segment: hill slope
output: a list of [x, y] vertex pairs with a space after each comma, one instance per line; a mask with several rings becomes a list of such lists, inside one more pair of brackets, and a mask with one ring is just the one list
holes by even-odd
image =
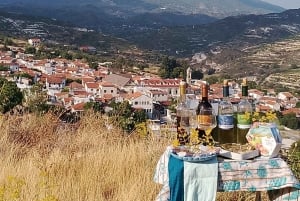
[[[113, 27], [122, 25], [133, 26], [138, 19], [141, 24], [141, 19], [145, 19], [142, 26], [155, 26], [184, 25], [195, 24], [208, 23], [213, 21], [217, 18], [221, 18], [233, 15], [248, 14], [259, 14], [275, 12], [283, 12], [283, 8], [269, 4], [259, 0], [192, 0], [179, 1], [173, 0], [126, 0], [128, 1], [118, 0], [56, 0], [51, 1], [43, 0], [38, 1], [34, 0], [0, 0], [0, 8], [6, 11], [48, 17], [66, 21], [81, 26], [112, 33], [114, 31]], [[181, 16], [184, 20], [178, 21]]]

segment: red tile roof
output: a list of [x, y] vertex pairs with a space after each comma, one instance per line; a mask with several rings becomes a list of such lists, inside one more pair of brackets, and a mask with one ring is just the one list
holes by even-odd
[[85, 103], [81, 102], [83, 103], [79, 103], [72, 106], [72, 109], [75, 111], [83, 111], [84, 109], [84, 107]]
[[99, 87], [99, 83], [93, 82], [89, 82], [85, 83], [86, 87], [90, 89], [98, 89]]

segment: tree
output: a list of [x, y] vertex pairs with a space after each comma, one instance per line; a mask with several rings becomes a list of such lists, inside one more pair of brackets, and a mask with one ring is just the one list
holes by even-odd
[[48, 111], [50, 107], [47, 103], [47, 94], [41, 90], [43, 86], [39, 84], [35, 84], [31, 89], [24, 91], [24, 106], [27, 107], [30, 112], [40, 113], [44, 113]]
[[84, 106], [84, 110], [93, 110], [95, 112], [101, 112], [99, 113], [103, 114], [105, 113], [104, 108], [104, 106], [102, 102], [87, 102]]
[[115, 118], [115, 121], [118, 122], [122, 129], [128, 133], [132, 131], [138, 123], [141, 123], [146, 121], [146, 114], [144, 110], [136, 110], [132, 108], [128, 101], [125, 101], [121, 103], [112, 102], [110, 105], [113, 109], [110, 113], [109, 115], [113, 118]]
[[279, 118], [280, 124], [292, 129], [298, 129], [299, 127], [299, 123], [295, 113], [290, 113], [285, 115], [284, 115]]
[[204, 79], [210, 84], [213, 84], [218, 83], [219, 80], [218, 77], [215, 76], [211, 76]]
[[30, 54], [35, 54], [36, 52], [36, 48], [31, 46], [25, 48], [25, 53]]
[[203, 73], [199, 70], [195, 70], [197, 71], [193, 71], [191, 75], [191, 78], [194, 79], [198, 79], [199, 80], [203, 78]]
[[1, 113], [5, 113], [9, 111], [15, 107], [16, 106], [22, 103], [23, 95], [19, 88], [17, 86], [15, 82], [7, 81], [6, 79], [2, 78], [0, 78], [0, 111]]

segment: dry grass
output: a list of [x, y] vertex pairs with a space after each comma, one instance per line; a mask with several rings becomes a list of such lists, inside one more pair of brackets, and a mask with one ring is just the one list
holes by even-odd
[[[107, 130], [104, 124], [104, 119], [94, 114], [88, 114], [75, 126], [64, 126], [57, 123], [55, 116], [48, 114], [41, 117], [31, 116], [16, 117], [10, 116], [0, 118], [0, 167], [0, 201], [18, 200], [23, 201], [125, 201], [149, 201], [154, 200], [161, 187], [153, 182], [154, 169], [159, 157], [170, 142], [168, 139], [159, 141], [152, 139], [143, 139], [135, 135], [128, 137], [123, 136], [119, 129]], [[237, 193], [231, 194], [218, 193], [218, 200], [253, 200], [253, 194]]]

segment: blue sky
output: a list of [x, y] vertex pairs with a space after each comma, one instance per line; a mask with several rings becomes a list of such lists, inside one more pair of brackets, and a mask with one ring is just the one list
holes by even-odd
[[300, 8], [300, 0], [262, 0], [268, 2], [268, 3], [272, 3], [272, 4], [280, 6], [287, 9], [296, 9]]

